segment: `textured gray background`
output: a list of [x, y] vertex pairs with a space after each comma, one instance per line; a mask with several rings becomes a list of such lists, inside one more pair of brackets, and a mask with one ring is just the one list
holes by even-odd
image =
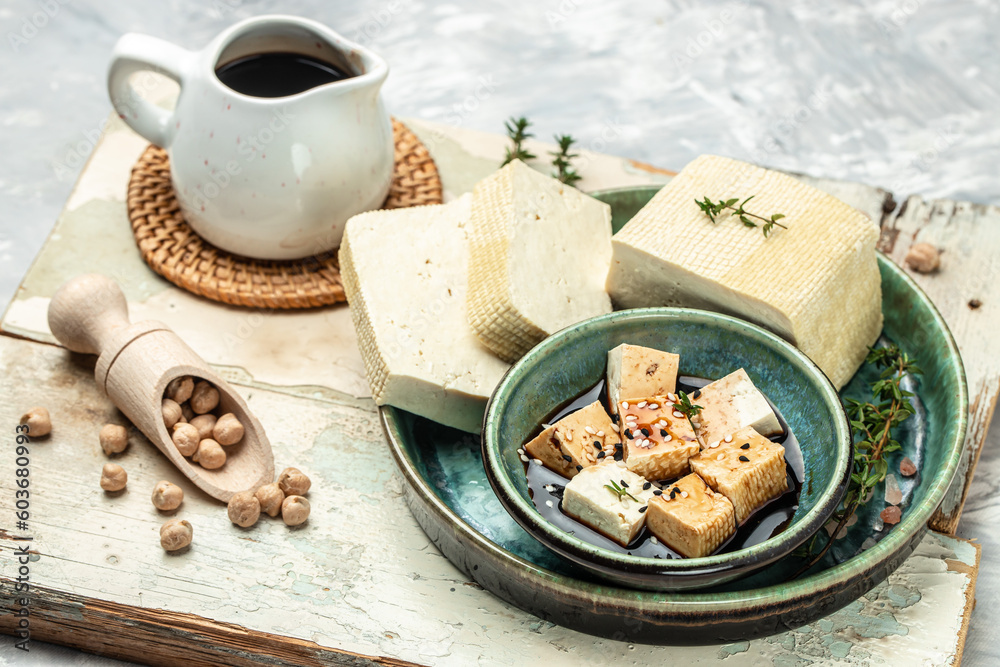
[[[5, 0], [0, 5], [0, 146], [0, 301], [6, 304], [50, 230], [110, 109], [104, 85], [106, 64], [115, 39], [128, 30], [151, 34], [197, 49], [224, 27], [247, 16], [280, 12], [312, 17], [382, 53], [393, 69], [383, 92], [392, 113], [498, 132], [505, 117], [524, 114], [533, 119], [539, 137], [571, 132], [587, 147], [677, 169], [703, 152], [729, 155], [771, 166], [883, 186], [901, 197], [911, 193], [1000, 204], [1000, 126], [995, 122], [1000, 101], [1000, 3], [994, 0], [762, 1], [744, 2], [600, 2], [596, 0], [496, 0], [441, 2], [409, 0], [304, 1], [176, 0], [147, 1]], [[965, 664], [998, 664], [998, 549], [1000, 435], [995, 428], [981, 462], [959, 533], [983, 543], [983, 560]], [[21, 655], [0, 638], [0, 664], [111, 664], [104, 660], [35, 643], [30, 658]]]

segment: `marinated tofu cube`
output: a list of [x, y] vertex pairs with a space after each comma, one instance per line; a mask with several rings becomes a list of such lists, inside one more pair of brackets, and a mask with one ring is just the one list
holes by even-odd
[[623, 446], [623, 457], [628, 469], [650, 480], [669, 480], [689, 472], [688, 459], [699, 451], [700, 447], [695, 433], [686, 417], [673, 409], [673, 395], [651, 397], [634, 401], [622, 400], [618, 405]]
[[703, 445], [709, 445], [745, 427], [751, 426], [759, 433], [767, 437], [782, 434], [782, 427], [764, 395], [757, 389], [743, 368], [707, 385], [691, 395], [692, 402], [703, 407], [695, 419], [698, 434]]
[[672, 484], [649, 502], [647, 514], [647, 527], [659, 540], [683, 556], [693, 558], [710, 555], [734, 533], [736, 528], [733, 504], [724, 495], [715, 492], [696, 474], [692, 473]]
[[691, 459], [691, 469], [705, 480], [713, 489], [729, 498], [735, 507], [737, 520], [741, 525], [757, 508], [788, 490], [784, 447], [762, 436], [751, 427], [746, 427], [703, 450]]
[[664, 395], [676, 391], [676, 380], [678, 369], [679, 355], [636, 345], [622, 344], [608, 352], [607, 381], [608, 396], [613, 406], [623, 400], [640, 399], [644, 397]]
[[527, 455], [539, 460], [548, 468], [568, 478], [574, 477], [580, 470], [591, 466], [605, 458], [612, 458], [621, 442], [615, 426], [599, 400], [570, 414], [543, 430], [541, 434], [525, 445]]
[[642, 477], [610, 461], [582, 469], [565, 487], [562, 502], [562, 508], [564, 512], [623, 546], [628, 546], [644, 527], [647, 505], [654, 496], [652, 484]]

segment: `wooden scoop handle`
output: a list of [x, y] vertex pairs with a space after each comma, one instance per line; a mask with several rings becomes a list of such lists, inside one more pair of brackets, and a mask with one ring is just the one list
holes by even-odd
[[100, 274], [83, 274], [69, 281], [60, 287], [52, 297], [48, 310], [48, 323], [51, 331], [58, 341], [71, 351], [92, 354], [101, 354], [116, 330], [129, 326], [127, 301], [119, 286], [112, 279]]

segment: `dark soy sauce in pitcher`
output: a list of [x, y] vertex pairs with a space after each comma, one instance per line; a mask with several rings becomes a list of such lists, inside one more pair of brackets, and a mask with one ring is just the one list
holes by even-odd
[[251, 55], [234, 60], [216, 69], [216, 75], [221, 82], [231, 89], [248, 96], [270, 98], [289, 96], [326, 84], [354, 77], [331, 63], [298, 53], [278, 52]]

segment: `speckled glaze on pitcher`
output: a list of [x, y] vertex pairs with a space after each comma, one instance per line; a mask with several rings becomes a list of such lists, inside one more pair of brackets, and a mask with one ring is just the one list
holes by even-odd
[[[173, 185], [185, 219], [204, 239], [229, 252], [261, 259], [297, 259], [338, 247], [346, 220], [360, 212], [377, 208], [384, 200], [391, 182], [394, 155], [391, 122], [378, 93], [388, 73], [388, 65], [379, 57], [315, 21], [289, 16], [263, 16], [236, 23], [199, 51], [190, 51], [159, 39], [137, 34], [124, 34], [115, 47], [108, 78], [109, 93], [118, 115], [138, 134], [168, 151]], [[218, 80], [217, 68], [252, 54], [296, 53], [329, 62], [351, 76], [284, 97], [253, 97], [233, 90]], [[132, 76], [150, 70], [177, 81], [181, 90], [173, 111], [158, 107], [142, 97], [143, 79]]]

